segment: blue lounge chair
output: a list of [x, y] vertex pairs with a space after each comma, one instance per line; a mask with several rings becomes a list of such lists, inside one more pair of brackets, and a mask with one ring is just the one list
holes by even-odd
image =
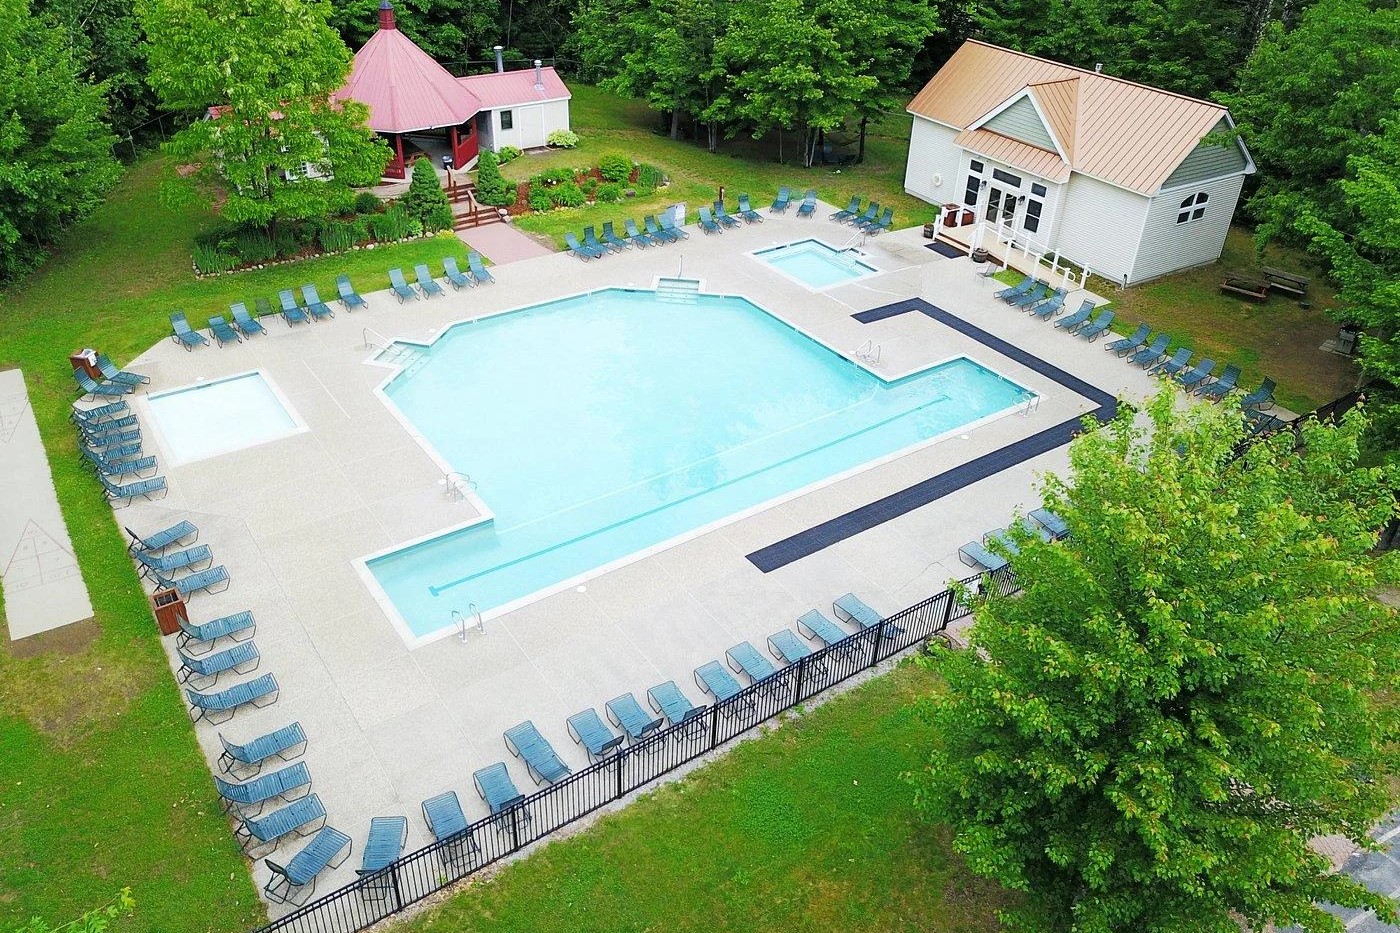
[[[523, 802], [526, 798], [517, 788], [504, 762], [497, 762], [473, 772], [473, 783], [481, 799], [486, 803], [491, 814], [496, 815]], [[522, 809], [522, 814], [528, 821], [529, 813]]]
[[1149, 325], [1145, 323], [1139, 323], [1135, 331], [1130, 336], [1113, 341], [1105, 346], [1106, 351], [1113, 352], [1121, 357], [1128, 354], [1133, 353], [1142, 348], [1151, 332]]
[[1064, 329], [1072, 333], [1089, 320], [1095, 307], [1092, 299], [1085, 299], [1078, 310], [1054, 323], [1054, 327]]
[[[407, 842], [407, 820], [404, 816], [372, 817], [361, 865], [356, 871], [359, 876], [364, 877], [376, 874], [399, 859]], [[392, 879], [385, 878], [383, 885], [371, 884], [361, 890], [368, 895], [386, 896], [392, 889]]]
[[1028, 309], [1033, 316], [1043, 320], [1047, 320], [1063, 310], [1066, 292], [1061, 288], [1054, 291], [1047, 300], [1033, 306]]
[[141, 433], [139, 429], [119, 429], [112, 432], [84, 434], [82, 439], [84, 444], [91, 449], [103, 451], [103, 456], [109, 456], [105, 451], [118, 448], [129, 449], [133, 445], [139, 446], [141, 442]]
[[844, 219], [855, 226], [860, 227], [867, 223], [873, 222], [879, 211], [880, 207], [877, 202], [871, 201], [863, 213], [854, 214]]
[[285, 289], [278, 292], [280, 312], [289, 327], [294, 324], [308, 322], [312, 319], [305, 309], [298, 305], [294, 292], [290, 289]]
[[425, 822], [436, 841], [443, 844], [440, 849], [440, 856], [445, 865], [452, 866], [467, 862], [479, 850], [455, 791], [449, 791], [422, 802], [422, 810]]
[[1049, 293], [1049, 287], [1047, 283], [1037, 281], [1030, 291], [1006, 300], [1013, 307], [1024, 308], [1035, 304], [1045, 299]]
[[196, 346], [207, 345], [208, 339], [190, 328], [183, 311], [177, 311], [170, 314], [169, 318], [172, 328], [172, 339], [183, 346], [188, 352]]
[[1199, 387], [1196, 392], [1203, 397], [1215, 400], [1223, 398], [1236, 388], [1237, 382], [1241, 373], [1239, 367], [1232, 365], [1227, 365], [1219, 378], [1210, 384]]
[[1078, 336], [1091, 342], [1097, 340], [1099, 336], [1108, 331], [1115, 318], [1115, 312], [1111, 310], [1104, 310], [1099, 313], [1092, 323], [1085, 325], [1076, 332]]
[[101, 397], [119, 397], [130, 393], [134, 389], [129, 385], [107, 382], [97, 383], [81, 370], [76, 368], [72, 370], [75, 381], [86, 397], [96, 398]]
[[990, 572], [998, 571], [1009, 564], [1007, 559], [986, 549], [981, 541], [971, 541], [959, 548], [958, 554], [961, 561], [969, 566], [978, 567]]
[[1023, 519], [1019, 519], [1009, 528], [997, 528], [986, 533], [983, 538], [984, 545], [989, 546], [998, 545], [1009, 554], [1014, 557], [1020, 553], [1020, 547], [1017, 541], [1018, 534], [1034, 535], [1039, 537], [1042, 541], [1048, 542], [1052, 540], [1052, 534], [1045, 528], [1038, 524], [1033, 524]]
[[797, 619], [797, 625], [799, 632], [817, 640], [827, 647], [844, 641], [850, 637], [851, 633], [842, 629], [818, 610], [810, 610]]
[[[850, 592], [833, 601], [833, 612], [839, 619], [859, 625], [863, 629], [874, 628], [881, 625], [885, 618]], [[902, 629], [896, 625], [884, 624], [884, 637], [892, 637], [902, 633]]]
[[273, 308], [269, 299], [265, 297], [259, 297], [255, 298], [255, 317], [262, 318], [271, 316], [278, 313]]
[[861, 229], [869, 235], [875, 235], [891, 229], [893, 221], [893, 209], [886, 207], [879, 218], [871, 222], [861, 225]]
[[829, 215], [828, 219], [839, 222], [844, 222], [860, 214], [861, 197], [855, 196], [850, 199], [846, 208], [833, 213]]
[[466, 287], [475, 287], [475, 282], [473, 278], [460, 270], [455, 257], [447, 256], [442, 260], [444, 275], [456, 291]]
[[752, 683], [757, 684], [776, 675], [777, 670], [750, 642], [744, 641], [728, 649], [725, 656], [730, 668], [736, 673], [742, 672], [747, 675]]
[[799, 662], [813, 654], [812, 648], [790, 629], [784, 629], [767, 637], [767, 644], [771, 654], [777, 659], [791, 665]]
[[769, 208], [769, 213], [784, 213], [790, 204], [791, 198], [791, 192], [789, 186], [781, 186], [775, 199]]
[[1033, 275], [1025, 275], [1022, 281], [1016, 285], [1001, 289], [993, 294], [993, 297], [1002, 300], [1007, 300], [1018, 297], [1027, 293], [1038, 283]]
[[325, 869], [339, 867], [350, 854], [353, 845], [350, 837], [332, 827], [325, 826], [285, 866], [268, 858], [264, 860], [271, 876], [263, 891], [270, 901], [299, 906], [314, 892], [317, 877]]
[[662, 229], [672, 236], [677, 240], [688, 239], [689, 235], [686, 231], [679, 226], [672, 213], [668, 211], [662, 214], [659, 220]]
[[631, 248], [631, 243], [617, 235], [612, 221], [605, 221], [602, 226], [601, 240], [605, 243], [619, 251]]
[[745, 194], [740, 194], [737, 213], [746, 223], [763, 222], [762, 216], [754, 210], [750, 201], [749, 195]]
[[598, 761], [620, 748], [624, 741], [624, 736], [615, 734], [606, 726], [596, 710], [590, 707], [567, 718], [566, 724], [570, 736], [587, 751], [590, 761]]
[[245, 304], [239, 301], [230, 306], [230, 311], [234, 327], [244, 335], [250, 337], [256, 334], [263, 334], [267, 331], [262, 324], [251, 316]]
[[231, 580], [225, 566], [219, 565], [177, 579], [173, 579], [157, 571], [152, 572], [160, 588], [175, 589], [186, 599], [198, 592], [221, 592], [229, 586]]
[[629, 692], [608, 701], [605, 706], [609, 722], [623, 730], [631, 744], [636, 744], [662, 727], [662, 720], [646, 713], [634, 695]]
[[1156, 369], [1156, 373], [1174, 377], [1186, 369], [1194, 351], [1188, 347], [1181, 347], [1176, 350], [1170, 358], [1161, 362]]
[[234, 833], [245, 853], [251, 856], [258, 850], [266, 846], [269, 852], [282, 837], [293, 834], [302, 837], [317, 831], [326, 824], [326, 811], [317, 794], [312, 793], [264, 816], [243, 818], [234, 829]]
[[579, 241], [576, 235], [571, 232], [566, 232], [564, 236], [569, 251], [578, 258], [585, 261], [602, 257], [602, 252], [593, 248], [588, 247]]
[[260, 654], [254, 642], [248, 639], [221, 651], [194, 656], [177, 651], [182, 664], [176, 676], [180, 682], [196, 689], [203, 690], [215, 685], [223, 674], [229, 671], [239, 674], [249, 674], [260, 665]]
[[242, 816], [256, 816], [270, 801], [299, 799], [309, 793], [311, 788], [311, 776], [305, 763], [297, 762], [286, 767], [239, 783], [230, 782], [214, 774], [214, 781], [226, 811], [237, 810]]
[[[244, 642], [256, 634], [256, 622], [252, 612], [245, 610], [201, 623], [192, 623], [182, 614], [179, 618], [179, 631], [177, 635], [177, 646], [192, 655], [201, 655], [213, 650], [214, 645], [219, 639], [228, 638], [236, 642]], [[192, 644], [200, 644], [204, 647], [198, 651], [188, 648]]]
[[716, 200], [713, 204], [714, 217], [722, 226], [729, 227], [740, 227], [740, 221], [733, 216], [729, 215], [722, 201]]
[[708, 234], [720, 232], [720, 228], [710, 214], [710, 209], [702, 205], [698, 210], [698, 222], [705, 233]]
[[1274, 380], [1266, 377], [1261, 382], [1260, 386], [1255, 390], [1247, 394], [1241, 401], [1241, 407], [1246, 411], [1265, 411], [1273, 407], [1276, 384]]
[[1029, 518], [1036, 522], [1040, 527], [1054, 539], [1066, 538], [1070, 532], [1066, 521], [1055, 513], [1045, 508], [1039, 508], [1029, 511]]
[[444, 294], [444, 290], [435, 280], [426, 264], [415, 264], [415, 272], [417, 285], [426, 298]]
[[1216, 363], [1210, 359], [1202, 359], [1193, 369], [1178, 376], [1177, 381], [1189, 392], [1196, 390], [1210, 378]]
[[560, 759], [550, 743], [542, 736], [532, 722], [527, 720], [507, 730], [503, 736], [505, 743], [512, 754], [523, 760], [531, 777], [537, 784], [554, 783], [571, 773], [571, 769]]
[[123, 370], [116, 366], [112, 360], [103, 353], [96, 353], [96, 363], [99, 370], [107, 381], [119, 384], [136, 385], [150, 383], [150, 377], [140, 374]]
[[143, 538], [137, 535], [128, 528], [125, 529], [132, 540], [130, 548], [154, 552], [176, 545], [186, 545], [194, 543], [198, 537], [198, 528], [186, 519]]
[[306, 309], [317, 321], [329, 317], [334, 317], [334, 312], [327, 304], [320, 299], [318, 291], [314, 284], [306, 284], [301, 287], [302, 296]]
[[583, 233], [583, 245], [594, 252], [599, 255], [604, 255], [612, 250], [598, 239], [595, 229], [592, 225], [584, 226]]
[[120, 485], [114, 484], [103, 475], [99, 474], [98, 478], [103, 487], [105, 495], [110, 502], [119, 504], [128, 505], [138, 498], [148, 501], [153, 501], [164, 497], [168, 492], [165, 479], [162, 475]]
[[347, 311], [362, 307], [367, 307], [368, 303], [355, 290], [347, 275], [342, 274], [337, 276], [336, 280], [339, 299]]
[[697, 719], [703, 715], [707, 707], [692, 705], [673, 681], [668, 681], [648, 689], [647, 694], [649, 704], [652, 709], [662, 714], [673, 726]]
[[154, 455], [138, 456], [141, 447], [138, 443], [108, 449], [100, 453], [86, 446], [82, 447], [80, 452], [85, 462], [108, 479], [118, 479], [128, 476], [142, 477], [152, 475], [158, 468], [157, 459]]
[[419, 296], [418, 292], [408, 285], [400, 268], [389, 269], [389, 276], [391, 284], [391, 288], [401, 303], [407, 300], [416, 300]]
[[128, 415], [103, 421], [78, 421], [77, 427], [89, 443], [94, 443], [103, 438], [115, 434], [135, 431], [139, 439], [139, 423], [135, 415]]
[[1129, 358], [1129, 362], [1144, 368], [1149, 368], [1164, 358], [1170, 339], [1169, 335], [1158, 334], [1148, 346], [1136, 352]]
[[[279, 693], [279, 688], [273, 674], [264, 674], [252, 680], [239, 683], [215, 693], [201, 693], [187, 688], [185, 692], [191, 706], [191, 715], [196, 722], [205, 717], [212, 723], [224, 722], [233, 717], [238, 707], [249, 704], [261, 708], [275, 703]], [[221, 719], [215, 719], [213, 714], [228, 713]]]
[[639, 230], [634, 220], [628, 217], [624, 223], [624, 227], [627, 233], [628, 242], [634, 243], [643, 248], [646, 248], [661, 241], [655, 240], [649, 235]]
[[245, 778], [258, 774], [266, 761], [274, 757], [287, 763], [303, 755], [307, 745], [307, 739], [299, 722], [294, 722], [286, 726], [254, 738], [245, 743], [232, 742], [219, 734], [219, 739], [223, 749], [217, 762], [224, 772]]
[[810, 217], [814, 216], [816, 208], [817, 193], [816, 189], [808, 189], [805, 194], [802, 202], [797, 209], [797, 217]]
[[471, 273], [478, 284], [486, 284], [495, 282], [493, 275], [487, 270], [483, 263], [481, 255], [475, 251], [469, 251], [468, 256], [468, 262]]
[[236, 330], [229, 325], [221, 315], [211, 316], [208, 322], [209, 328], [219, 347], [232, 343], [242, 343], [242, 338]]
[[120, 417], [128, 417], [130, 412], [129, 406], [125, 400], [119, 400], [86, 409], [80, 408], [75, 404], [70, 411], [70, 420], [75, 424], [84, 424], [95, 425]]
[[132, 552], [133, 556], [141, 565], [141, 575], [151, 572], [171, 574], [181, 570], [198, 570], [203, 568], [196, 565], [211, 565], [213, 558], [211, 549], [206, 545], [197, 546], [168, 554], [153, 554], [140, 550]]
[[742, 689], [739, 684], [726, 668], [717, 661], [711, 661], [694, 669], [695, 684], [704, 692], [713, 696], [717, 702], [728, 700], [740, 694]]

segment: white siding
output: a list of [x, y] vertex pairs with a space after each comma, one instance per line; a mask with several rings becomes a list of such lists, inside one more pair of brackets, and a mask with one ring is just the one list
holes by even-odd
[[509, 108], [513, 117], [511, 129], [502, 129], [501, 124], [501, 110], [491, 111], [489, 140], [494, 152], [508, 145], [523, 149], [546, 146], [548, 135], [556, 129], [569, 129], [569, 101], [553, 101], [541, 103], [520, 105]]
[[1062, 206], [1051, 247], [1068, 260], [1078, 264], [1086, 264], [1096, 273], [1121, 283], [1125, 274], [1132, 278], [1141, 229], [1149, 204], [1149, 198], [1074, 172], [1063, 190]]
[[[914, 117], [905, 180], [905, 189], [909, 194], [934, 204], [961, 202], [963, 194], [959, 175], [959, 166], [962, 149], [952, 143], [958, 131], [919, 117]], [[935, 185], [935, 176], [939, 176], [940, 184]]]
[[[1162, 192], [1152, 199], [1131, 278], [1135, 282], [1158, 277], [1177, 270], [1213, 262], [1220, 257], [1245, 176], [1240, 174], [1212, 181]], [[1202, 191], [1209, 195], [1204, 216], [1200, 219], [1182, 224], [1176, 222], [1183, 199]]]

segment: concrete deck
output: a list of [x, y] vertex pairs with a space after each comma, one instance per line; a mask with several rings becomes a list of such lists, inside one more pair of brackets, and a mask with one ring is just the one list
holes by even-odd
[[[808, 610], [852, 590], [878, 610], [891, 613], [930, 595], [969, 571], [955, 556], [958, 546], [1037, 504], [1037, 476], [1068, 466], [1064, 446], [1049, 451], [765, 574], [746, 555], [1094, 409], [1095, 403], [922, 313], [860, 324], [852, 314], [918, 296], [1112, 395], [1140, 400], [1157, 390], [1156, 380], [1101, 349], [1008, 308], [990, 296], [997, 286], [966, 259], [946, 259], [925, 248], [918, 228], [881, 235], [864, 248], [880, 274], [814, 293], [745, 253], [812, 235], [843, 246], [853, 231], [825, 220], [826, 206], [814, 220], [769, 215], [765, 223], [706, 237], [694, 228], [682, 244], [626, 252], [587, 264], [561, 253], [497, 266], [498, 284], [399, 305], [388, 292], [369, 295], [370, 309], [293, 329], [269, 319], [269, 335], [227, 348], [186, 352], [165, 340], [132, 363], [152, 378], [151, 392], [257, 368], [275, 382], [310, 429], [259, 447], [169, 469], [169, 497], [123, 511], [122, 522], [143, 533], [188, 517], [233, 577], [226, 593], [194, 596], [190, 612], [195, 622], [242, 609], [254, 610], [263, 673], [275, 673], [282, 688], [278, 704], [241, 711], [226, 725], [195, 729], [211, 762], [218, 751], [217, 732], [240, 741], [299, 719], [310, 740], [305, 758], [332, 824], [354, 837], [357, 855], [318, 884], [320, 894], [352, 879], [371, 816], [408, 815], [410, 849], [429, 840], [418, 809], [423, 798], [455, 789], [472, 819], [486, 814], [471, 785], [471, 771], [504, 759], [522, 791], [534, 786], [501, 742], [503, 729], [531, 718], [571, 766], [582, 767], [586, 756], [566, 735], [566, 716], [672, 678], [698, 702], [690, 671], [745, 638], [758, 644]], [[962, 352], [1041, 394], [1039, 407], [944, 439], [597, 577], [493, 620], [461, 641], [452, 636], [412, 650], [400, 639], [352, 566], [358, 557], [471, 519], [472, 505], [447, 496], [442, 471], [371, 391], [390, 373], [381, 365], [366, 365], [375, 334], [424, 340], [454, 321], [606, 286], [649, 287], [657, 275], [675, 275], [681, 266], [710, 290], [741, 294], [848, 355], [870, 339], [883, 347], [877, 370], [889, 377]], [[253, 872], [260, 887], [267, 875], [260, 862]], [[141, 396], [132, 405], [149, 422]]]
[[487, 225], [458, 231], [457, 236], [470, 247], [488, 257], [492, 263], [499, 265], [551, 255], [551, 250], [515, 227], [507, 223], [493, 223]]
[[57, 499], [44, 449], [20, 370], [0, 371], [0, 579], [3, 583], [5, 618], [12, 641], [91, 618], [93, 611]]

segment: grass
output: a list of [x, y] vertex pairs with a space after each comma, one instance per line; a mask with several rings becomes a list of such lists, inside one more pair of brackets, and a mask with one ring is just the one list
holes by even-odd
[[666, 785], [579, 835], [552, 844], [455, 895], [425, 914], [391, 928], [396, 933], [603, 931], [771, 931], [906, 930], [969, 933], [995, 930], [994, 912], [1007, 898], [996, 886], [971, 876], [949, 849], [947, 835], [920, 822], [900, 773], [920, 767], [930, 743], [928, 728], [911, 710], [912, 701], [936, 688], [933, 674], [908, 662], [889, 676], [878, 678], [729, 753], [677, 783]]

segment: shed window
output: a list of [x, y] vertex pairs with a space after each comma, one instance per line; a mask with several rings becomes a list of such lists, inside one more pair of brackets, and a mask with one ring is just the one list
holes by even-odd
[[1027, 201], [1026, 213], [1023, 219], [1023, 227], [1027, 232], [1034, 233], [1038, 231], [1040, 221], [1043, 208], [1043, 204], [1040, 200], [1031, 199]]
[[1021, 177], [1015, 175], [1004, 171], [1000, 169], [994, 169], [992, 174], [995, 179], [1015, 188], [1019, 189], [1022, 183]]
[[1043, 198], [1047, 193], [1047, 189], [1045, 185], [1037, 183], [1033, 183], [1031, 186], [1031, 191], [1033, 195]]
[[502, 110], [500, 113], [500, 125], [503, 130], [508, 130], [513, 128], [513, 112], [510, 110]]
[[970, 165], [970, 171], [980, 173], [984, 170], [984, 165], [981, 161], [975, 160], [971, 160]]
[[1180, 204], [1180, 208], [1177, 218], [1177, 223], [1182, 224], [1201, 219], [1205, 212], [1205, 208], [1209, 195], [1205, 192], [1199, 192], [1184, 199]]

